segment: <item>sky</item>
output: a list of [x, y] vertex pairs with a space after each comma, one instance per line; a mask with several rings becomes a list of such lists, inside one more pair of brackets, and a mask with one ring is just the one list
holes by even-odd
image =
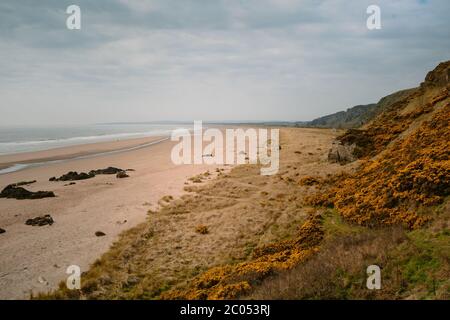
[[[375, 102], [384, 96], [398, 90], [417, 86], [439, 62], [450, 59], [450, 1], [445, 0], [129, 0], [66, 1], [62, 0], [1, 0], [0, 8], [0, 125], [39, 125], [172, 120], [235, 121], [296, 121], [309, 120], [357, 105]], [[81, 8], [81, 30], [69, 30], [66, 26], [66, 8], [73, 3]], [[367, 6], [377, 4], [381, 10], [381, 30], [369, 30], [366, 25]]]

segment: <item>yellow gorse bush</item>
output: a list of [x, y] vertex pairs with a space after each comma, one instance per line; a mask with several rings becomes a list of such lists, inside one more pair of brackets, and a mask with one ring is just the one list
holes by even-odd
[[300, 228], [297, 239], [275, 243], [256, 249], [251, 260], [246, 262], [233, 265], [228, 265], [212, 268], [191, 281], [187, 289], [181, 290], [172, 290], [162, 294], [161, 299], [233, 299], [247, 292], [252, 288], [252, 284], [257, 283], [265, 278], [277, 270], [286, 270], [292, 268], [318, 251], [318, 246], [323, 237], [323, 233], [320, 216], [310, 216], [307, 220]]

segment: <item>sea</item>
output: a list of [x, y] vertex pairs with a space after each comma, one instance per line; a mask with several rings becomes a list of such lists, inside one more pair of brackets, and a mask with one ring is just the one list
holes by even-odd
[[27, 152], [47, 150], [61, 147], [100, 142], [104, 142], [155, 136], [169, 137], [172, 131], [176, 129], [192, 129], [192, 123], [115, 123], [111, 124], [95, 124], [81, 125], [59, 126], [0, 126], [0, 155], [13, 154]]

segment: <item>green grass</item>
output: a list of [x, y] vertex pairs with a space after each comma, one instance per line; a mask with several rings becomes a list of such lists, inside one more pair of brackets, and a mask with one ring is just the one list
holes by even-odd
[[339, 214], [336, 209], [327, 209], [323, 215], [324, 220], [323, 221], [323, 226], [326, 236], [330, 238], [332, 237], [346, 235], [355, 234], [363, 232], [368, 229], [360, 226], [350, 224], [344, 221], [342, 217]]

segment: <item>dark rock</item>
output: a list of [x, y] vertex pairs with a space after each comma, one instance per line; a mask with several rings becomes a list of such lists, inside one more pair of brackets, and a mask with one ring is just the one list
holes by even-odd
[[71, 171], [67, 173], [58, 178], [53, 178], [55, 177], [50, 178], [49, 181], [69, 181], [84, 180], [92, 178], [96, 175], [90, 173], [88, 174], [83, 172], [79, 173], [78, 173], [75, 171]]
[[6, 232], [7, 231], [1, 228], [0, 229], [0, 234], [1, 234]]
[[55, 194], [51, 191], [41, 191], [33, 192], [25, 189], [21, 187], [17, 187], [13, 184], [4, 188], [0, 194], [0, 198], [13, 198], [21, 200], [24, 199], [40, 199], [48, 197], [55, 197]]
[[26, 225], [37, 226], [51, 225], [55, 222], [54, 221], [50, 215], [44, 215], [46, 216], [42, 216], [36, 217], [32, 219], [28, 219], [25, 223]]
[[105, 233], [101, 231], [97, 231], [96, 233], [95, 231], [95, 235], [98, 237], [101, 237], [107, 235]]
[[12, 186], [17, 187], [21, 186], [28, 185], [32, 184], [36, 182], [36, 180], [31, 180], [33, 181], [23, 181], [13, 184], [11, 184]]
[[120, 171], [122, 172], [118, 172], [116, 176], [118, 178], [125, 178], [129, 177], [128, 173], [127, 175], [125, 171]]
[[77, 183], [73, 182], [70, 182], [70, 183], [63, 185], [66, 186], [74, 185]]
[[100, 174], [116, 174], [120, 172], [122, 172], [125, 170], [118, 168], [113, 167], [110, 167], [103, 169], [92, 170], [88, 173], [91, 174], [95, 175]]

